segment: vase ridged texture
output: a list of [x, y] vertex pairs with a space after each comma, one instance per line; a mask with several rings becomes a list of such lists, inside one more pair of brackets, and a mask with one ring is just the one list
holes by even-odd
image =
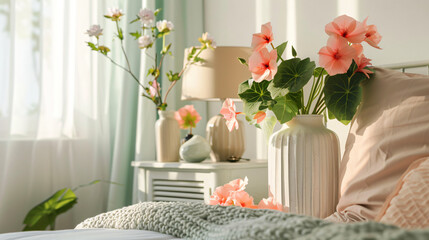
[[226, 125], [226, 120], [220, 115], [216, 115], [209, 120], [207, 124], [206, 133], [207, 140], [210, 145], [212, 150], [210, 154], [211, 160], [217, 162], [226, 161], [228, 158], [233, 157], [240, 158], [244, 152], [244, 144], [243, 123], [240, 119], [237, 124], [241, 127], [230, 132], [229, 131]]
[[180, 135], [179, 125], [177, 121], [174, 117], [174, 111], [158, 111], [160, 118], [156, 121], [155, 125], [156, 145], [157, 161], [162, 162], [179, 162]]
[[269, 146], [268, 157], [269, 187], [273, 193], [275, 198], [288, 208], [291, 213], [301, 214], [321, 218], [327, 217], [335, 211], [339, 196], [338, 169], [339, 169], [340, 153], [339, 143], [337, 135], [332, 131], [326, 128], [323, 123], [323, 116], [319, 115], [300, 115], [295, 117], [271, 137]]

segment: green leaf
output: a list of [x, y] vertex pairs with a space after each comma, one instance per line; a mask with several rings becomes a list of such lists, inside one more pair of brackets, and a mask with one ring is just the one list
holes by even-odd
[[246, 80], [240, 84], [238, 90], [238, 95], [249, 89], [250, 89], [249, 80]]
[[167, 76], [170, 82], [178, 81], [180, 78], [179, 73], [173, 73], [170, 69], [170, 71], [166, 73]]
[[170, 32], [171, 31], [167, 30], [164, 32], [160, 32], [155, 36], [158, 38], [162, 38], [162, 37], [170, 34]]
[[131, 24], [140, 20], [140, 18], [137, 14], [137, 18], [131, 21], [130, 24]]
[[104, 46], [99, 46], [98, 48], [101, 53], [105, 55], [108, 55], [106, 54], [111, 51], [110, 50], [108, 47]]
[[313, 76], [317, 78], [318, 77], [319, 77], [321, 73], [323, 77], [324, 76], [328, 74], [326, 70], [325, 69], [321, 67], [318, 67], [314, 69]]
[[135, 31], [137, 32], [131, 33], [129, 34], [135, 38], [135, 40], [136, 40], [141, 37], [141, 33], [139, 31]]
[[362, 97], [362, 89], [360, 85], [362, 80], [366, 79], [366, 76], [360, 72], [356, 72], [351, 79], [345, 74], [339, 74], [332, 76], [328, 77], [325, 84], [324, 91], [326, 105], [329, 111], [334, 115], [336, 119], [345, 124], [348, 124], [352, 119], [356, 112], [357, 108], [361, 101]]
[[244, 65], [247, 66], [248, 66], [247, 61], [243, 58], [238, 58], [239, 62]]
[[161, 54], [166, 54], [169, 50], [171, 47], [172, 43], [169, 44], [163, 48], [163, 51], [162, 49]]
[[313, 74], [315, 67], [315, 63], [308, 58], [302, 60], [298, 58], [292, 58], [281, 63], [278, 67], [278, 71], [273, 80], [273, 87], [278, 88], [289, 89], [290, 92], [296, 92], [301, 90], [307, 83], [311, 78]]
[[289, 91], [287, 88], [283, 88], [277, 87], [274, 86], [274, 81], [271, 81], [267, 88], [270, 93], [272, 98], [274, 99], [278, 97], [278, 96], [282, 96], [286, 95]]
[[97, 51], [98, 51], [98, 49], [95, 45], [95, 44], [91, 42], [87, 42], [88, 46], [92, 49], [90, 50]]
[[328, 109], [327, 113], [328, 111], [328, 117], [330, 120], [335, 119], [335, 118], [334, 114], [330, 111]]
[[242, 92], [238, 94], [240, 98], [244, 101], [249, 102], [260, 102], [272, 100], [270, 93], [267, 89], [268, 84], [269, 86], [269, 81], [264, 80], [260, 82], [253, 82], [251, 87], [243, 92]]
[[287, 95], [278, 97], [275, 99], [276, 103], [273, 107], [272, 111], [273, 111], [276, 117], [281, 124], [285, 123], [289, 121], [295, 116], [296, 116], [298, 112], [298, 108], [295, 102], [290, 96], [289, 94]]
[[301, 109], [303, 107], [301, 99], [302, 99], [303, 91], [301, 90], [302, 91], [294, 92], [296, 93], [291, 92], [287, 94], [287, 97], [292, 101], [294, 101], [298, 109]]
[[199, 57], [195, 57], [193, 60], [193, 62], [197, 63], [198, 62], [204, 62], [205, 60], [204, 59]]
[[55, 193], [50, 197], [41, 203], [32, 208], [26, 216], [23, 223], [25, 224], [24, 231], [35, 230], [45, 230], [49, 226], [51, 226], [51, 230], [55, 225], [55, 221], [57, 216], [67, 211], [73, 207], [77, 202], [77, 198], [73, 191], [69, 188], [65, 188], [60, 190]]
[[293, 46], [292, 47], [292, 53], [293, 57], [296, 57], [297, 55], [297, 53]]
[[277, 53], [278, 59], [276, 60], [280, 60], [284, 52], [288, 42], [285, 42], [279, 45], [275, 48], [277, 51]]
[[273, 132], [275, 125], [277, 121], [276, 117], [272, 116], [267, 116], [260, 124], [260, 126], [262, 130], [263, 135], [265, 138], [268, 143], [270, 137]]
[[243, 101], [243, 111], [246, 115], [250, 116], [256, 114], [260, 109], [262, 103], [261, 101], [255, 102], [251, 102]]
[[123, 40], [124, 36], [123, 38], [123, 32], [121, 28], [118, 28], [118, 35], [117, 35], [119, 39]]
[[154, 16], [157, 16], [161, 10], [161, 7], [160, 9], [156, 9], [154, 12]]
[[190, 61], [193, 57], [195, 54], [197, 50], [195, 47], [192, 47], [190, 52], [189, 53], [187, 57], [187, 60]]

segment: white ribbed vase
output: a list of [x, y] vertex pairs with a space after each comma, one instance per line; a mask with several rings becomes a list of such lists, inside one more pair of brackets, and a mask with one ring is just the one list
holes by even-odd
[[334, 212], [338, 201], [339, 193], [338, 172], [340, 157], [340, 150], [338, 138], [335, 133], [324, 126], [323, 115], [298, 115], [284, 125], [282, 129], [273, 134], [270, 140], [268, 154], [269, 187], [275, 198], [288, 208], [290, 213], [302, 214], [321, 218], [325, 218]]
[[174, 117], [175, 111], [169, 111], [158, 111], [160, 118], [156, 121], [155, 126], [156, 145], [157, 161], [162, 162], [179, 162], [180, 135], [179, 125], [177, 121]]

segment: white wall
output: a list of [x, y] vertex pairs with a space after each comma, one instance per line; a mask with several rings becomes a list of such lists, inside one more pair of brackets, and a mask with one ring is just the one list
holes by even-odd
[[[364, 51], [367, 57], [373, 59], [372, 64], [379, 65], [425, 60], [429, 60], [429, 31], [427, 27], [429, 22], [429, 0], [326, 0], [320, 1], [312, 0], [204, 0], [205, 18], [205, 30], [211, 33], [216, 39], [218, 46], [250, 46], [252, 34], [260, 31], [260, 25], [268, 21], [272, 22], [275, 44], [288, 40], [297, 50], [300, 57], [309, 57], [318, 63], [317, 51], [326, 44], [327, 36], [324, 31], [324, 26], [338, 15], [347, 14], [361, 21], [368, 17], [368, 24], [375, 24], [383, 38], [380, 45], [384, 50], [379, 50], [366, 46]], [[255, 128], [246, 124], [246, 148], [245, 157], [255, 158], [258, 154], [257, 149]], [[340, 138], [342, 153], [347, 136], [348, 127], [334, 121], [330, 121], [327, 126], [336, 132]], [[209, 108], [209, 115], [218, 114], [221, 104], [210, 103]]]

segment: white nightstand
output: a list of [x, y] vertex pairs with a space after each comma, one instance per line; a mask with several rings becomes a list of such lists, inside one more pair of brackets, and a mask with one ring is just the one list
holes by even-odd
[[136, 161], [132, 162], [132, 166], [138, 168], [138, 201], [204, 201], [207, 203], [209, 199], [216, 187], [223, 185], [234, 179], [248, 177], [249, 183], [245, 190], [253, 197], [256, 204], [263, 198], [268, 198], [268, 173], [266, 161], [242, 161], [236, 163], [222, 162], [215, 163], [210, 161], [205, 161], [201, 163], [190, 163], [182, 162], [164, 163], [152, 161]]

